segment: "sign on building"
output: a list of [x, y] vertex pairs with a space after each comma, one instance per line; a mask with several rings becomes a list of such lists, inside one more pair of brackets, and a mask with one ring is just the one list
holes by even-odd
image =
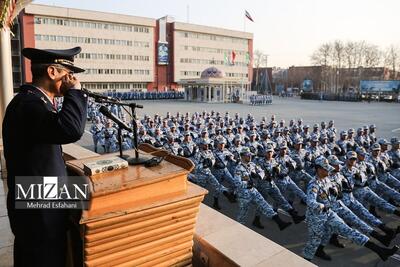
[[368, 80], [361, 80], [360, 83], [360, 91], [363, 92], [378, 92], [395, 93], [399, 93], [400, 89], [400, 80], [383, 81], [379, 80], [374, 81]]
[[161, 65], [167, 65], [168, 63], [169, 54], [168, 47], [168, 43], [163, 43], [159, 42], [158, 45], [158, 64]]

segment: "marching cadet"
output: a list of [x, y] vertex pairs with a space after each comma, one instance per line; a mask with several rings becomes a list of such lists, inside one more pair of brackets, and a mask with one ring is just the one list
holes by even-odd
[[215, 163], [215, 158], [211, 150], [209, 149], [211, 145], [210, 140], [206, 139], [202, 139], [199, 144], [200, 148], [200, 152], [195, 154], [194, 160], [195, 164], [195, 178], [194, 182], [205, 188], [208, 183], [212, 187], [214, 199], [213, 206], [216, 210], [220, 210], [221, 208], [219, 204], [219, 197], [222, 192], [229, 200], [229, 196], [228, 189], [223, 186], [212, 173], [211, 170]]
[[147, 130], [144, 127], [139, 130], [139, 143], [147, 143], [153, 145], [155, 144], [156, 140], [156, 139], [148, 134]]
[[372, 143], [375, 143], [377, 141], [376, 134], [376, 128], [377, 128], [375, 124], [371, 124], [369, 127], [369, 138]]
[[[297, 212], [289, 203], [282, 194], [275, 182], [277, 173], [279, 173], [279, 165], [273, 157], [274, 151], [274, 147], [269, 144], [263, 152], [264, 156], [257, 159], [255, 163], [263, 169], [265, 174], [263, 179], [255, 179], [255, 186], [265, 199], [268, 195], [274, 200], [275, 207], [281, 208], [290, 214], [295, 224], [299, 223], [305, 219], [305, 216], [300, 216]], [[260, 221], [260, 215], [258, 210], [256, 210], [256, 214], [253, 221], [253, 225], [260, 229], [264, 228]]]
[[173, 154], [173, 155], [182, 156], [184, 155], [182, 147], [176, 142], [176, 136], [175, 136], [171, 133], [170, 132], [167, 136], [167, 142], [164, 144], [163, 148]]
[[306, 196], [304, 192], [295, 184], [288, 174], [296, 168], [296, 163], [292, 160], [288, 154], [287, 156], [287, 151], [288, 147], [287, 147], [286, 143], [282, 143], [279, 148], [279, 153], [275, 158], [277, 162], [279, 167], [279, 172], [275, 174], [277, 175], [276, 183], [282, 193], [289, 194], [291, 202], [297, 196], [304, 204], [306, 201]]
[[331, 132], [336, 134], [336, 129], [334, 125], [334, 120], [330, 120], [328, 124], [327, 130], [329, 134], [329, 132]]
[[100, 145], [104, 148], [102, 149], [105, 150], [104, 141], [104, 132], [105, 128], [103, 123], [101, 123], [100, 117], [96, 116], [95, 119], [95, 123], [93, 123], [90, 129], [90, 133], [92, 134], [92, 137], [94, 145], [94, 150], [97, 154], [98, 150], [98, 147], [96, 146]]
[[384, 162], [380, 156], [381, 152], [381, 146], [377, 143], [376, 143], [371, 146], [371, 157], [369, 157], [369, 162], [374, 165], [376, 172], [377, 178], [382, 182], [386, 184], [397, 191], [400, 191], [400, 181], [397, 179], [392, 175], [391, 174], [389, 169], [385, 162]]
[[252, 155], [248, 147], [243, 147], [243, 148], [240, 154], [241, 158], [240, 162], [237, 166], [235, 170], [235, 182], [238, 189], [237, 195], [239, 204], [239, 211], [237, 217], [238, 222], [244, 224], [248, 211], [250, 204], [254, 204], [259, 212], [265, 216], [273, 220], [278, 226], [281, 231], [288, 227], [292, 223], [288, 222], [282, 221], [278, 214], [274, 210], [258, 191], [254, 186], [254, 179], [263, 179], [263, 171], [254, 164], [251, 160]]
[[233, 141], [235, 137], [235, 135], [232, 131], [232, 126], [228, 125], [225, 130], [225, 132], [224, 136], [227, 141], [227, 148], [228, 148], [233, 145]]
[[257, 136], [255, 131], [251, 131], [249, 135], [249, 139], [246, 143], [245, 146], [248, 147], [253, 155], [258, 155], [259, 151], [262, 151], [263, 147], [262, 146], [256, 139]]
[[[384, 245], [389, 246], [391, 241], [395, 236], [393, 233], [382, 235], [367, 224], [362, 220], [347, 207], [342, 201], [343, 196], [341, 190], [341, 183], [336, 183], [334, 178], [329, 177], [332, 183], [329, 188], [330, 198], [330, 205], [333, 211], [349, 225], [357, 229], [362, 233], [373, 237]], [[329, 157], [328, 161], [330, 165], [340, 165], [344, 162], [339, 161], [336, 156], [333, 155]], [[330, 241], [333, 244], [338, 247], [344, 247], [338, 240], [336, 234], [332, 234]], [[335, 174], [335, 169], [331, 173]]]
[[302, 138], [300, 137], [296, 139], [295, 139], [293, 143], [294, 143], [294, 149], [291, 151], [290, 156], [294, 161], [296, 165], [295, 169], [289, 173], [289, 175], [299, 188], [304, 188], [305, 190], [307, 186], [313, 177], [305, 171], [306, 162], [305, 158], [307, 153], [305, 149], [302, 148], [303, 142]]
[[387, 201], [393, 205], [398, 205], [400, 202], [400, 193], [385, 184], [377, 179], [375, 168], [372, 163], [371, 163], [366, 160], [367, 153], [364, 147], [360, 147], [356, 149], [357, 157], [357, 163], [356, 167], [367, 177], [368, 186], [379, 196], [380, 196]]
[[[74, 57], [81, 52], [80, 46], [66, 50], [43, 50], [32, 48], [23, 48], [22, 55], [31, 60], [32, 85], [22, 85], [19, 92], [12, 100], [7, 107], [3, 123], [3, 140], [7, 171], [7, 182], [8, 186], [7, 207], [11, 229], [14, 235], [14, 266], [35, 266], [41, 267], [66, 266], [67, 229], [69, 214], [68, 210], [29, 209], [15, 209], [15, 176], [52, 176], [63, 177], [67, 176], [66, 167], [62, 155], [61, 145], [78, 141], [84, 133], [87, 113], [87, 95], [81, 90], [81, 84], [74, 74], [85, 71], [74, 65]], [[54, 97], [64, 96], [62, 109], [58, 112], [53, 106]]]
[[[340, 159], [344, 160], [345, 158], [345, 156], [348, 150], [348, 143], [347, 139], [348, 135], [347, 131], [344, 131], [344, 130], [340, 132], [340, 138], [336, 143], [339, 148], [341, 153], [338, 155]], [[357, 143], [357, 140], [356, 141]]]
[[377, 217], [374, 210], [375, 206], [384, 211], [390, 214], [394, 214], [400, 217], [400, 211], [394, 206], [389, 203], [380, 197], [368, 187], [367, 180], [365, 176], [356, 168], [357, 153], [353, 151], [349, 151], [347, 154], [347, 158], [346, 163], [341, 170], [342, 175], [346, 178], [353, 193], [354, 197], [358, 200], [365, 206], [371, 205], [373, 208], [369, 210], [373, 215]]
[[397, 252], [398, 248], [397, 245], [390, 249], [381, 247], [370, 241], [368, 237], [356, 230], [349, 227], [331, 208], [331, 193], [329, 189], [332, 185], [328, 175], [334, 169], [329, 164], [327, 159], [323, 157], [319, 157], [315, 162], [316, 172], [316, 176], [310, 183], [307, 190], [307, 208], [306, 212], [308, 231], [308, 239], [304, 249], [304, 258], [311, 261], [315, 255], [325, 260], [331, 260], [331, 257], [325, 253], [324, 248], [333, 233], [339, 234], [344, 237], [352, 241], [358, 245], [363, 246], [375, 252], [384, 261]]
[[391, 150], [388, 151], [388, 155], [392, 163], [391, 166], [391, 174], [396, 177], [400, 177], [400, 140], [396, 137], [392, 137], [390, 143], [391, 141]]
[[157, 127], [155, 130], [154, 134], [154, 138], [155, 142], [154, 141], [154, 146], [157, 148], [163, 147], [163, 143], [164, 144], [166, 139], [163, 133], [162, 132], [160, 127]]
[[186, 131], [184, 134], [184, 138], [181, 144], [181, 146], [183, 150], [183, 156], [192, 160], [193, 160], [195, 155], [198, 151], [198, 147], [197, 146], [192, 140], [192, 136], [190, 131]]
[[[342, 198], [341, 199], [343, 203], [361, 219], [374, 227], [377, 227], [388, 235], [394, 235], [400, 232], [400, 227], [397, 228], [397, 230], [389, 228], [380, 220], [368, 211], [354, 196], [352, 192], [353, 188], [350, 181], [345, 177], [341, 174], [340, 169], [343, 162], [338, 160], [338, 159], [335, 155], [331, 155], [328, 159], [330, 165], [335, 168], [330, 174], [329, 178], [330, 178], [332, 182], [336, 183], [340, 189], [341, 194]], [[335, 244], [336, 246], [341, 247], [345, 246], [339, 246]]]
[[113, 126], [113, 122], [110, 120], [106, 123], [106, 127], [104, 130], [104, 135], [105, 153], [108, 153], [113, 152], [117, 150], [117, 129]]

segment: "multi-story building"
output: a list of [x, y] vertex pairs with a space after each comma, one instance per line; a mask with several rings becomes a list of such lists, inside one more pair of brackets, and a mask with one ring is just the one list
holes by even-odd
[[[175, 22], [168, 16], [158, 19], [67, 8], [43, 5], [32, 4], [27, 6], [18, 18], [19, 34], [15, 39], [13, 46], [13, 64], [15, 64], [15, 85], [31, 81], [30, 62], [19, 55], [22, 47], [34, 47], [44, 49], [63, 49], [78, 46], [82, 46], [82, 53], [77, 56], [76, 64], [86, 69], [85, 73], [79, 74], [79, 78], [87, 89], [99, 91], [166, 90], [180, 88], [180, 79], [198, 78], [203, 70], [212, 66], [222, 70], [228, 77], [246, 80], [245, 85], [251, 80], [251, 64], [253, 45], [253, 35], [249, 33], [185, 23]], [[17, 67], [21, 69], [18, 76]]]

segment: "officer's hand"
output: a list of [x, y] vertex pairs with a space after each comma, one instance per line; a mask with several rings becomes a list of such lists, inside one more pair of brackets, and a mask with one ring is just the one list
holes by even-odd
[[63, 96], [69, 89], [81, 89], [81, 85], [79, 80], [72, 74], [68, 74], [62, 77], [62, 84], [60, 88], [60, 91]]

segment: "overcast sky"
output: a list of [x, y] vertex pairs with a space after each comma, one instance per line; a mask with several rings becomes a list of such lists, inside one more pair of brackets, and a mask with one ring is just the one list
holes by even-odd
[[[310, 65], [310, 55], [321, 43], [332, 41], [336, 39], [357, 41], [364, 40], [375, 44], [384, 49], [392, 44], [400, 46], [400, 0], [107, 0], [39, 0], [33, 2], [43, 4], [124, 14], [147, 17], [158, 18], [168, 15], [173, 16], [176, 21], [187, 22], [187, 17], [191, 23], [227, 28], [235, 30], [246, 31], [254, 33], [254, 48], [261, 50], [268, 55], [268, 66], [288, 67], [294, 65]], [[254, 19], [254, 24], [248, 20], [244, 23], [244, 10], [248, 11]]]

